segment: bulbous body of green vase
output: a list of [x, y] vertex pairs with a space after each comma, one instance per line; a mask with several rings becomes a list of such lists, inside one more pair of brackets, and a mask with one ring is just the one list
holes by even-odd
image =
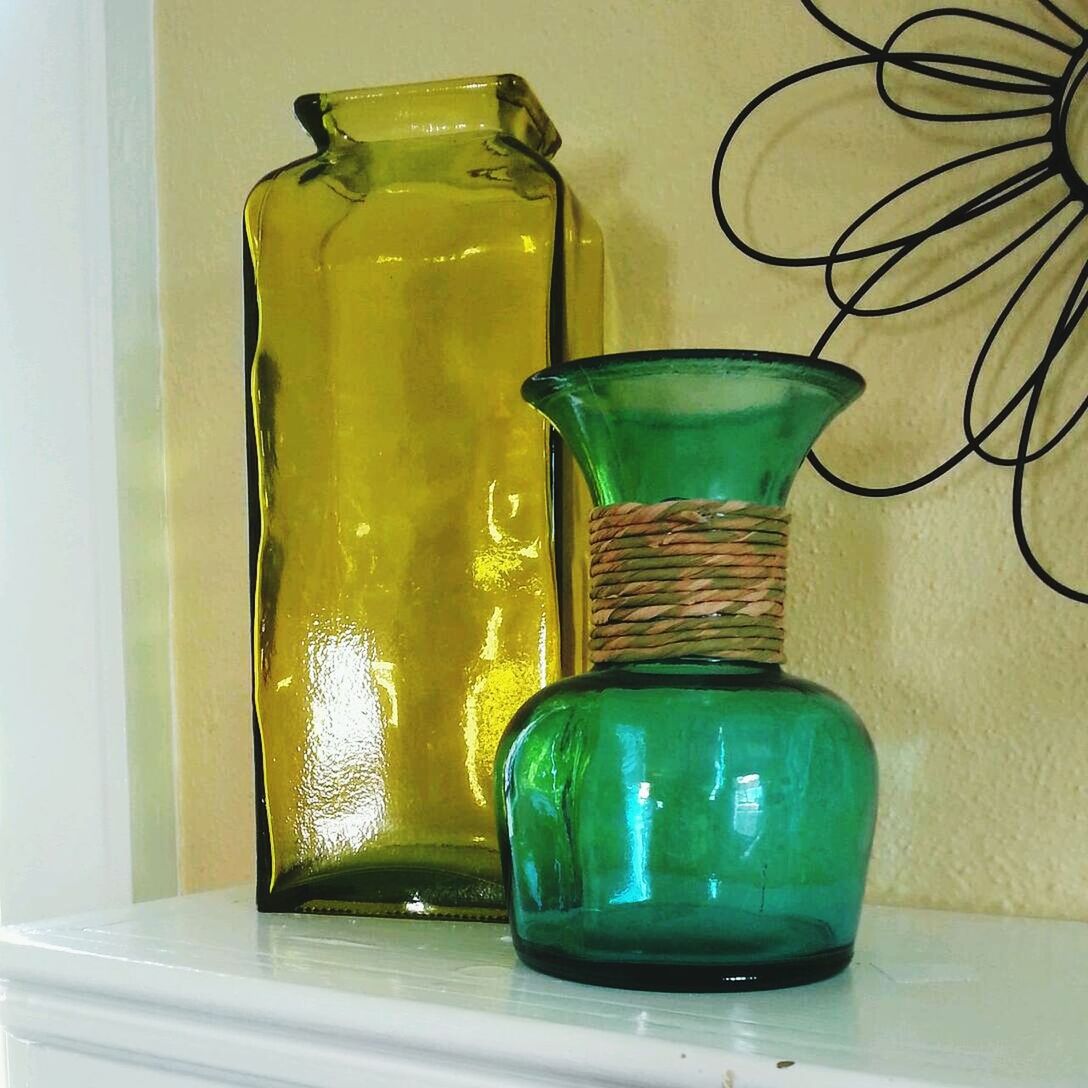
[[[601, 666], [545, 688], [520, 708], [500, 744], [496, 768], [500, 842], [515, 946], [527, 964], [552, 974], [607, 986], [688, 991], [762, 988], [798, 984], [835, 974], [851, 961], [876, 812], [876, 762], [866, 730], [845, 702], [821, 687], [790, 676], [776, 664], [689, 658]], [[597, 504], [656, 502], [671, 498], [732, 499], [782, 506], [796, 470], [819, 432], [863, 387], [858, 375], [834, 364], [748, 352], [658, 352], [589, 360], [533, 375], [523, 395], [555, 424], [574, 452]]]

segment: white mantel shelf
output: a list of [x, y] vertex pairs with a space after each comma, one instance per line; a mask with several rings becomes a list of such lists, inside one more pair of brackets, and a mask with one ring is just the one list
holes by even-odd
[[412, 1085], [488, 1088], [566, 1085], [727, 1088], [859, 1088], [871, 1086], [1087, 1086], [1088, 1079], [1088, 924], [868, 907], [853, 966], [836, 979], [792, 990], [732, 995], [670, 995], [592, 988], [542, 977], [517, 962], [505, 927], [499, 925], [256, 914], [247, 889], [173, 899], [76, 918], [0, 930], [0, 972], [10, 1088], [196, 1088], [200, 1085], [329, 1088]]

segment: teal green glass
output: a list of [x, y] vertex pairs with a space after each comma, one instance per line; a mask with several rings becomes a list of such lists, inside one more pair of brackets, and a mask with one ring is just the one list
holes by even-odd
[[[849, 964], [859, 917], [876, 811], [876, 760], [866, 729], [848, 705], [829, 690], [786, 674], [779, 665], [696, 658], [601, 666], [543, 689], [519, 709], [499, 745], [496, 781], [500, 844], [515, 947], [526, 964], [548, 973], [585, 982], [633, 988], [690, 991], [768, 988], [808, 982], [834, 974]], [[819, 433], [864, 387], [857, 373], [835, 364], [777, 354], [726, 350], [637, 353], [581, 361], [534, 374], [523, 386], [523, 397], [553, 423], [573, 451], [598, 505], [629, 501], [649, 503], [675, 498], [737, 499], [783, 506], [796, 472]]]

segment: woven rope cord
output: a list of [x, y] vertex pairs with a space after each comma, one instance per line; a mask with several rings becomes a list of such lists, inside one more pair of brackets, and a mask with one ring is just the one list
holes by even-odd
[[696, 656], [774, 663], [782, 663], [788, 514], [782, 509], [738, 501], [680, 500], [652, 504], [622, 503], [595, 508], [590, 517], [591, 631], [590, 656], [593, 663], [632, 662]]

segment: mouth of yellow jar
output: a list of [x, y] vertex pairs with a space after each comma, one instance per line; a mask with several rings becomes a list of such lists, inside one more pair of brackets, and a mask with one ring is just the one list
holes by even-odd
[[321, 152], [337, 144], [496, 132], [511, 137], [542, 157], [551, 158], [562, 142], [556, 128], [525, 80], [516, 74], [503, 74], [438, 81], [304, 94], [294, 101], [295, 114]]

